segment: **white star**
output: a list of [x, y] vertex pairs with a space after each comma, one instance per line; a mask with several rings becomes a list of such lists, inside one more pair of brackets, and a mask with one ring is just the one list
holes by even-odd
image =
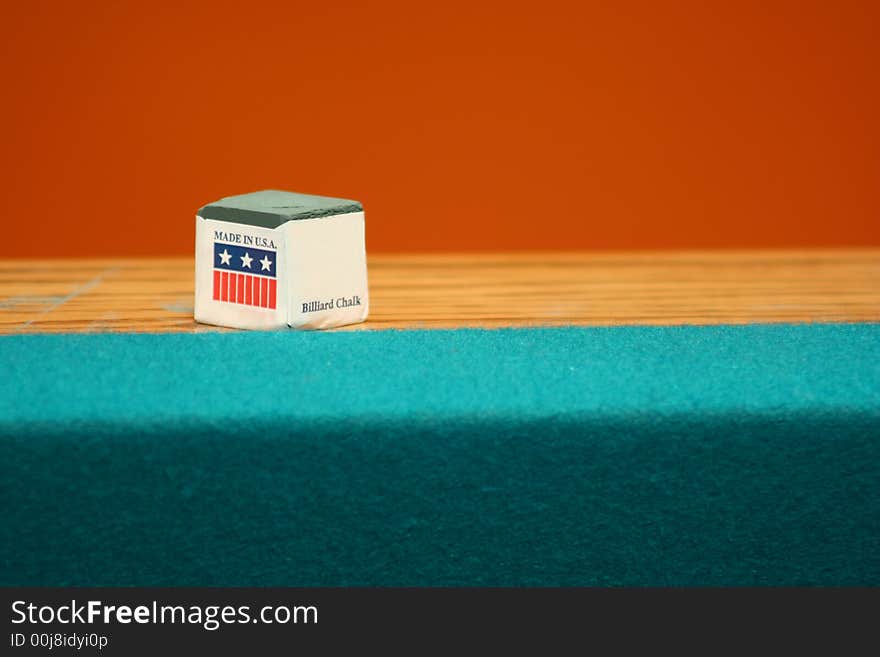
[[261, 263], [262, 267], [261, 271], [264, 270], [271, 270], [272, 261], [267, 257], [269, 256], [264, 256], [263, 260], [258, 261]]
[[245, 256], [241, 256], [242, 264], [243, 268], [244, 267], [250, 268], [251, 266], [252, 259], [246, 251]]
[[221, 260], [221, 264], [224, 264], [229, 265], [230, 263], [231, 254], [228, 253], [226, 249], [225, 248], [223, 253], [218, 254]]

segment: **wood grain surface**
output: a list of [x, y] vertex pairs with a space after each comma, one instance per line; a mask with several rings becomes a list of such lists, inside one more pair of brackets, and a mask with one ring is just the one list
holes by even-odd
[[[339, 330], [419, 328], [645, 324], [650, 325], [833, 321], [838, 322], [880, 321], [880, 249], [804, 251], [502, 254], [468, 255], [383, 255], [369, 258], [371, 306], [367, 323]], [[189, 259], [131, 259], [127, 260], [7, 260], [0, 262], [0, 333], [135, 331], [139, 332], [189, 332], [222, 329], [193, 322], [193, 260]]]

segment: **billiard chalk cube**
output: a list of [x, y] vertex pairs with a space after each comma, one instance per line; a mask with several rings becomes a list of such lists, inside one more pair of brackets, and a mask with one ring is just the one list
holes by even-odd
[[234, 328], [263, 329], [290, 327], [304, 329], [331, 328], [364, 321], [368, 313], [368, 295], [363, 208], [357, 201], [272, 190], [222, 198], [199, 209], [196, 218], [196, 263], [194, 316], [198, 322]]

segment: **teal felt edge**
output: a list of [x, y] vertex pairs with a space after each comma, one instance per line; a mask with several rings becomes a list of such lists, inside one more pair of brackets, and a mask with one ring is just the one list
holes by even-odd
[[851, 585], [880, 584], [880, 329], [877, 323], [703, 327], [166, 335], [20, 336], [0, 339], [0, 358], [7, 381], [0, 394], [0, 495], [7, 518], [0, 528], [0, 583], [58, 585]]

